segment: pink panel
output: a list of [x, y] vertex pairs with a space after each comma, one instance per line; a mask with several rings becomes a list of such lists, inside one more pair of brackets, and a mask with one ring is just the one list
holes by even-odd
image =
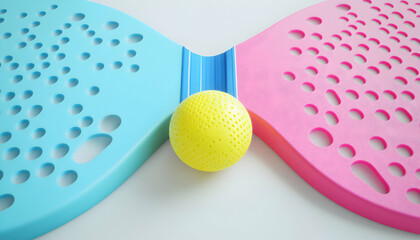
[[[256, 134], [269, 144], [297, 173], [316, 189], [345, 208], [380, 223], [411, 232], [420, 233], [420, 199], [413, 199], [420, 190], [420, 74], [420, 5], [414, 1], [387, 1], [371, 0], [343, 1], [331, 0], [303, 10], [281, 21], [260, 34], [236, 47], [238, 88], [238, 97], [251, 113]], [[397, 175], [391, 171], [396, 168], [404, 169], [404, 174]]]

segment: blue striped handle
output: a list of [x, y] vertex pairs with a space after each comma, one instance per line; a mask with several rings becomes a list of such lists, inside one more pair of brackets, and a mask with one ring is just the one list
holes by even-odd
[[219, 90], [230, 94], [235, 97], [237, 97], [236, 81], [235, 50], [233, 48], [219, 55], [210, 57], [201, 56], [194, 53], [184, 47], [183, 50], [182, 69], [181, 86], [181, 102], [189, 96], [200, 91], [211, 90]]

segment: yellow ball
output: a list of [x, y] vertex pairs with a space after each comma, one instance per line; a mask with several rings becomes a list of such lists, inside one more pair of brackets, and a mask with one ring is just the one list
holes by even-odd
[[179, 105], [171, 118], [169, 134], [171, 144], [176, 154], [184, 163], [193, 168], [198, 170], [212, 172], [218, 171], [226, 168], [234, 164], [241, 159], [249, 147], [252, 136], [252, 126], [250, 116], [242, 104], [234, 97], [226, 93], [218, 91], [203, 91], [190, 96]]

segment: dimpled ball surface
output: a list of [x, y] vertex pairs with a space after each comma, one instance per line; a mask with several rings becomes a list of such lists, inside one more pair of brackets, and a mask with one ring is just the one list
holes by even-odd
[[222, 170], [234, 164], [241, 159], [249, 147], [252, 136], [252, 126], [250, 116], [242, 104], [234, 97], [226, 93], [218, 91], [203, 91], [190, 96], [179, 105], [172, 116], [169, 135], [171, 144], [176, 154], [184, 163], [193, 168], [202, 171], [213, 172]]

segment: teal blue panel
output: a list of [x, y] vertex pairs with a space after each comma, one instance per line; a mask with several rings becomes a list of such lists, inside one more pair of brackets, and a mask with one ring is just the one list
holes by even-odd
[[0, 239], [30, 239], [45, 233], [76, 217], [103, 199], [121, 184], [167, 139], [170, 116], [179, 103], [181, 90], [182, 47], [167, 39], [137, 20], [110, 8], [86, 1], [0, 0]]

